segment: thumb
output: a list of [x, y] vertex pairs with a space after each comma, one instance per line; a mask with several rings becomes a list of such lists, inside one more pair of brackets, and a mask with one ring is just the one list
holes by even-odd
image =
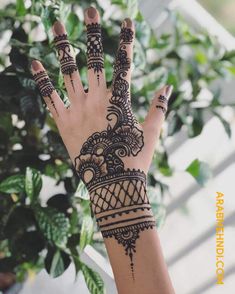
[[165, 116], [167, 111], [168, 101], [171, 95], [173, 89], [173, 85], [166, 85], [156, 92], [153, 99], [148, 113], [143, 124], [143, 126], [145, 133], [150, 133], [152, 137], [153, 135], [155, 136], [155, 140], [158, 139], [158, 138], [160, 134], [161, 128], [165, 119]]

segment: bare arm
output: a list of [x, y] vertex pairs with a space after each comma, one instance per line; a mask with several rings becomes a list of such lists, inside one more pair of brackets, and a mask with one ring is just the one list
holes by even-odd
[[133, 48], [134, 32], [134, 26], [130, 19], [126, 19], [123, 23], [120, 35], [120, 41], [114, 68], [113, 81], [111, 89], [107, 89], [105, 80], [103, 54], [99, 14], [94, 8], [90, 8], [85, 14], [85, 20], [87, 28], [87, 52], [89, 92], [85, 94], [64, 27], [59, 21], [55, 23], [53, 29], [59, 60], [70, 102], [70, 107], [66, 108], [53, 87], [41, 63], [33, 60], [32, 67], [34, 78], [58, 127], [60, 133], [80, 178], [85, 184], [89, 192], [91, 203], [91, 207], [103, 236], [114, 273], [117, 286], [119, 293], [135, 293], [149, 294], [153, 293], [166, 294], [174, 293], [169, 277], [155, 226], [155, 222], [148, 199], [146, 188], [146, 177], [151, 161], [156, 140], [159, 136], [161, 127], [167, 107], [167, 102], [173, 87], [165, 86], [156, 94], [144, 123], [139, 124], [132, 112], [130, 89], [131, 72], [130, 68]]

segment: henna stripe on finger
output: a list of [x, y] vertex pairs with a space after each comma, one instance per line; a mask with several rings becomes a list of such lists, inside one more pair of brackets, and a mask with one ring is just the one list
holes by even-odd
[[156, 108], [161, 110], [163, 113], [165, 115], [167, 111], [168, 101], [167, 97], [165, 95], [161, 95], [161, 93], [157, 99], [157, 103], [159, 103], [159, 101], [162, 105], [157, 104], [156, 107]]
[[158, 98], [158, 101], [163, 103], [167, 104], [167, 100], [168, 101], [166, 97], [164, 95], [160, 95]]
[[71, 46], [68, 39], [67, 34], [63, 34], [55, 37], [54, 40], [55, 46], [58, 52], [60, 62], [61, 66], [61, 71], [63, 75], [69, 75], [71, 84], [74, 91], [75, 93], [74, 81], [73, 83], [72, 75], [74, 72], [78, 70], [78, 69], [71, 51]]
[[167, 109], [165, 107], [158, 105], [156, 105], [156, 108], [161, 110], [165, 116], [165, 113], [166, 115]]
[[46, 72], [45, 71], [41, 71], [33, 75], [33, 77], [39, 89], [40, 94], [44, 97], [49, 97], [50, 102], [52, 106], [55, 110], [58, 116], [58, 113], [51, 95], [55, 89]]
[[115, 61], [113, 78], [112, 89], [113, 96], [120, 96], [120, 94], [125, 94], [124, 98], [128, 100], [130, 99], [129, 94], [129, 83], [124, 79], [127, 75], [127, 73], [131, 66], [131, 62], [130, 58], [128, 58], [127, 52], [126, 50], [128, 45], [130, 45], [133, 41], [134, 32], [130, 28], [122, 27], [120, 34], [120, 43]]
[[104, 67], [103, 52], [103, 50], [101, 32], [101, 25], [97, 23], [90, 23], [92, 24], [87, 24], [87, 49], [88, 65], [88, 69], [93, 69], [94, 73], [95, 73], [97, 78], [98, 84], [99, 86], [100, 78], [100, 72], [101, 74]]

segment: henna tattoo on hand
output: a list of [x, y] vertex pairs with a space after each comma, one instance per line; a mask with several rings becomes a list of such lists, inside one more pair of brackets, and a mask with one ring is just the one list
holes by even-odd
[[53, 100], [51, 96], [53, 92], [55, 89], [53, 85], [45, 71], [41, 71], [33, 75], [33, 77], [39, 89], [40, 94], [44, 97], [49, 97], [50, 101], [50, 102], [55, 110], [58, 116], [58, 113]]
[[87, 24], [87, 49], [88, 65], [88, 69], [93, 69], [97, 76], [98, 86], [99, 84], [100, 74], [102, 71], [104, 67], [103, 54], [103, 48], [101, 40], [101, 28], [100, 24], [97, 23]]
[[156, 105], [156, 108], [161, 109], [164, 115], [165, 115], [167, 110], [166, 109], [165, 107], [158, 105]]
[[163, 103], [167, 104], [167, 99], [164, 95], [160, 95], [158, 98], [158, 101]]
[[[163, 95], [161, 95], [158, 97], [158, 101], [162, 103], [164, 106], [164, 103], [167, 107], [167, 102], [168, 102], [167, 98]], [[164, 115], [166, 114], [167, 110], [167, 108], [161, 105], [156, 105], [156, 108], [161, 109]]]
[[62, 34], [64, 35], [59, 35], [54, 38], [54, 42], [57, 50], [58, 52], [59, 58], [61, 65], [61, 71], [63, 75], [69, 75], [71, 84], [74, 91], [75, 92], [74, 84], [73, 81], [72, 76], [73, 72], [77, 71], [78, 69], [74, 59], [71, 53], [71, 46], [67, 37], [67, 34]]
[[86, 141], [81, 148], [80, 153], [75, 159], [75, 167], [80, 177], [84, 182], [89, 191], [91, 202], [91, 207], [104, 238], [113, 238], [124, 247], [125, 253], [129, 256], [132, 275], [134, 280], [134, 254], [136, 251], [136, 244], [137, 240], [140, 236], [141, 231], [154, 227], [155, 223], [146, 192], [146, 177], [144, 173], [139, 170], [125, 168], [123, 158], [131, 156], [137, 156], [144, 146], [144, 141], [143, 132], [140, 127], [132, 112], [130, 103], [129, 84], [125, 79], [128, 70], [131, 64], [130, 60], [127, 55], [126, 49], [133, 39], [133, 31], [128, 28], [122, 28], [120, 36], [120, 45], [117, 54], [114, 73], [114, 78], [112, 86], [112, 95], [109, 101], [108, 112], [106, 118], [108, 123], [106, 130], [92, 134]]

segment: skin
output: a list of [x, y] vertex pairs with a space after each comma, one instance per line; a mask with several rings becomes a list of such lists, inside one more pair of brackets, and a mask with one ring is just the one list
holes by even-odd
[[[98, 85], [97, 80], [97, 76], [92, 69], [88, 69], [88, 74], [89, 92], [85, 93], [80, 79], [79, 72], [75, 71], [70, 75], [64, 75], [64, 80], [70, 102], [70, 107], [66, 108], [55, 90], [48, 96], [43, 97], [55, 121], [61, 136], [70, 156], [72, 163], [79, 153], [83, 144], [92, 133], [104, 131], [107, 127], [107, 108], [110, 104], [109, 100], [111, 96], [111, 89], [107, 89], [104, 70], [100, 73]], [[122, 247], [112, 238], [105, 239], [105, 244], [113, 270], [117, 287], [119, 293], [126, 294], [138, 293], [145, 294], [170, 294], [174, 293], [162, 252], [158, 234], [156, 229], [143, 231], [136, 245], [135, 266], [135, 277], [134, 282], [129, 273], [129, 269], [127, 259]], [[148, 114], [143, 123], [138, 126], [143, 132], [144, 138], [144, 146], [137, 156], [130, 156], [123, 159], [125, 167], [139, 169], [143, 171], [147, 174], [152, 158], [154, 151], [156, 142], [159, 138], [163, 122], [165, 117], [163, 111], [155, 105], [167, 107], [163, 102], [159, 101], [159, 96], [162, 95], [169, 99], [173, 87], [166, 85], [154, 95]], [[98, 11], [91, 7], [90, 9], [85, 11], [85, 24], [100, 23], [100, 17]], [[56, 22], [53, 27], [54, 36], [62, 35], [66, 31], [62, 23]], [[32, 73], [35, 74], [45, 70], [42, 64], [38, 61], [32, 61]], [[127, 19], [123, 22], [123, 26], [130, 28], [134, 31], [134, 26], [131, 20]], [[128, 57], [131, 59], [133, 52], [133, 42], [126, 47]], [[125, 78], [130, 86], [131, 78], [131, 70], [129, 69]], [[71, 85], [72, 78], [75, 89]], [[59, 53], [59, 61], [61, 57]]]

